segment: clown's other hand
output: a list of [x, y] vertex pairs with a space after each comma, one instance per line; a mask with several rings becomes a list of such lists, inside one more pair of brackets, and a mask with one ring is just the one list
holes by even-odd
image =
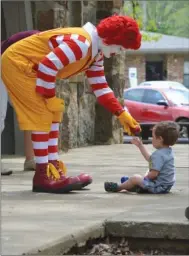
[[141, 132], [141, 128], [138, 122], [126, 111], [124, 111], [124, 113], [123, 111], [119, 117], [118, 115], [118, 118], [123, 127], [125, 132], [130, 136], [132, 136], [136, 134], [136, 133], [140, 133]]
[[54, 97], [52, 98], [46, 99], [46, 105], [49, 111], [54, 112], [64, 112], [65, 107], [64, 100], [56, 97]]

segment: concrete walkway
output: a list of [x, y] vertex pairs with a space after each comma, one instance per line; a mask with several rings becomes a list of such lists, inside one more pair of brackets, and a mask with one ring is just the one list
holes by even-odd
[[[71, 235], [82, 231], [95, 225], [99, 225], [107, 219], [135, 221], [166, 222], [171, 222], [185, 224], [189, 223], [184, 216], [185, 207], [189, 206], [188, 195], [188, 188], [189, 180], [188, 173], [189, 165], [188, 161], [189, 151], [188, 145], [178, 145], [174, 146], [176, 159], [177, 175], [177, 184], [169, 195], [139, 195], [124, 193], [105, 193], [103, 186], [104, 181], [119, 181], [121, 176], [126, 175], [131, 175], [135, 173], [143, 174], [147, 169], [147, 164], [135, 146], [129, 144], [125, 145], [98, 146], [75, 149], [71, 150], [66, 154], [61, 155], [61, 159], [66, 163], [70, 175], [75, 175], [81, 172], [87, 172], [93, 176], [94, 182], [86, 190], [61, 195], [32, 193], [31, 188], [33, 172], [22, 172], [24, 158], [9, 158], [3, 159], [4, 165], [11, 168], [16, 172], [11, 176], [2, 176], [2, 212], [1, 235], [2, 255], [19, 255], [31, 251], [35, 252], [53, 245], [56, 245], [57, 241], [63, 241]], [[147, 145], [149, 150], [153, 150], [151, 145]]]

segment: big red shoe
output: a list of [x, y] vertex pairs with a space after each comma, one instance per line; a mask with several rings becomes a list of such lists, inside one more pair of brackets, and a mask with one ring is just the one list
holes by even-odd
[[81, 180], [77, 177], [61, 177], [59, 173], [55, 167], [51, 164], [50, 163], [48, 164], [37, 164], [35, 174], [33, 178], [33, 192], [57, 193], [67, 193], [74, 190], [78, 190], [82, 188]]
[[50, 160], [49, 163], [51, 163], [58, 171], [60, 175], [60, 177], [62, 177], [64, 179], [67, 173], [67, 169], [65, 165], [62, 161], [56, 160]]
[[[61, 178], [65, 179], [65, 177], [67, 170], [66, 172], [66, 167], [64, 163], [61, 161], [53, 160], [49, 162], [54, 165], [54, 166], [58, 171], [60, 175]], [[79, 180], [81, 184], [81, 188], [79, 188], [79, 189], [83, 188], [92, 183], [92, 177], [89, 175], [85, 173], [81, 173], [80, 175], [76, 176]]]
[[80, 178], [79, 179], [82, 185], [82, 189], [83, 188], [87, 186], [92, 183], [92, 177], [89, 175], [85, 173], [82, 173], [76, 177]]

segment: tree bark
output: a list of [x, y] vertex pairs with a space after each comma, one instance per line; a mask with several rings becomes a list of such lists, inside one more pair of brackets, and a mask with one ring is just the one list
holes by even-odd
[[86, 22], [90, 22], [94, 25], [96, 25], [96, 15], [97, 1], [93, 1], [93, 0], [91, 1], [82, 1], [82, 23], [85, 24]]
[[[95, 130], [95, 144], [104, 144], [123, 143], [123, 130], [118, 121], [117, 122], [117, 118], [97, 103], [96, 106]], [[106, 77], [109, 87], [113, 90], [115, 95], [123, 105], [123, 93], [125, 81], [125, 76], [124, 72], [125, 68], [125, 54], [120, 54], [122, 55], [115, 56], [109, 59], [105, 59], [104, 64]], [[106, 17], [110, 16], [114, 13], [121, 13], [122, 1], [98, 1], [97, 14], [98, 23], [102, 19]]]
[[[94, 144], [94, 139], [95, 117], [95, 105], [96, 99], [93, 93], [91, 93], [90, 86], [84, 74], [80, 74], [80, 81], [77, 85], [78, 99], [78, 145], [79, 147], [83, 146], [92, 145]], [[96, 1], [81, 1], [81, 26], [85, 24], [86, 22], [90, 22], [94, 24], [96, 23]]]
[[[61, 123], [60, 122], [59, 137], [59, 150], [67, 152], [69, 148], [76, 147], [77, 143], [76, 138], [72, 139], [70, 138], [75, 135], [73, 127], [77, 128], [77, 99], [77, 92], [75, 92], [70, 83], [68, 79], [61, 79], [56, 81], [56, 96], [63, 99], [65, 103], [65, 111], [63, 115], [62, 114], [63, 119]], [[54, 13], [54, 28], [61, 27], [66, 27], [68, 24], [68, 1], [54, 1], [53, 9]]]
[[68, 4], [67, 2], [69, 1], [54, 1], [54, 28], [63, 27], [67, 26], [68, 22]]
[[73, 27], [80, 27], [81, 25], [81, 19], [82, 21], [81, 12], [81, 1], [68, 1], [68, 8], [69, 12], [68, 19], [68, 26]]

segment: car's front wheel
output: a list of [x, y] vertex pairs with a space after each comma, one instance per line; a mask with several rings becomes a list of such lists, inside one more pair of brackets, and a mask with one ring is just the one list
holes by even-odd
[[189, 119], [185, 118], [183, 118], [179, 120], [178, 123], [179, 124], [181, 128], [180, 130], [179, 137], [184, 138], [189, 138]]

